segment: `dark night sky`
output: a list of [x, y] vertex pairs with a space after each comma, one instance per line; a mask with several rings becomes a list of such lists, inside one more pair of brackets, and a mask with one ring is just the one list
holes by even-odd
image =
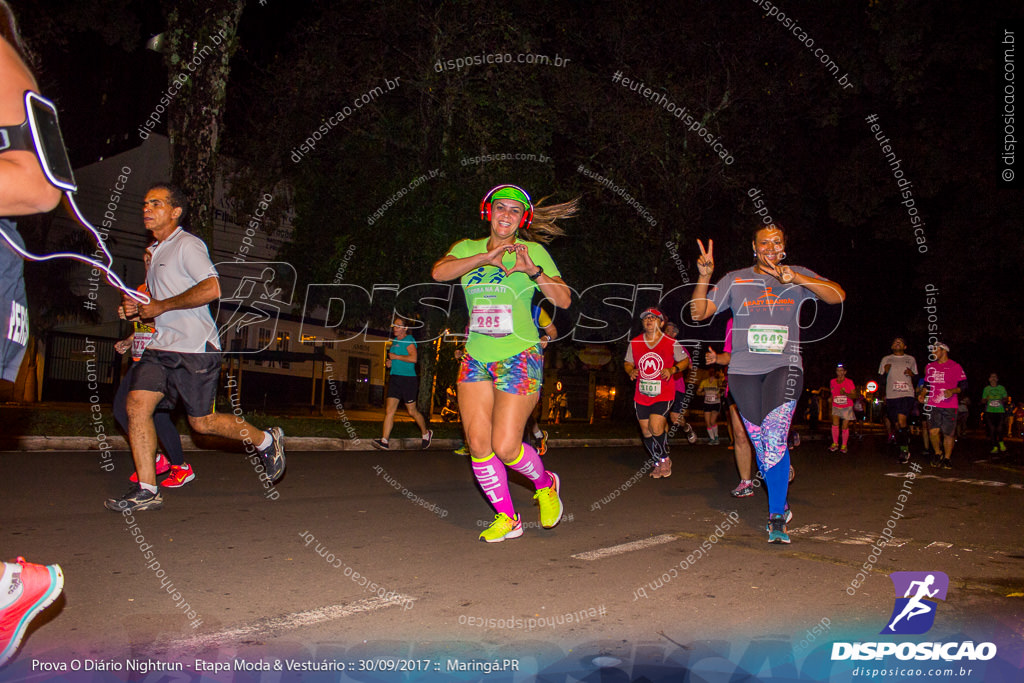
[[[251, 145], [278, 130], [280, 150], [294, 148], [309, 125], [300, 118], [332, 110], [349, 73], [351, 94], [365, 82], [360, 70], [402, 75], [405, 85], [390, 117], [355, 122], [314, 160], [323, 173], [337, 173], [338, 197], [366, 196], [367, 187], [345, 188], [351, 177], [381, 183], [371, 155], [352, 155], [351, 139], [382, 136], [382, 157], [416, 154], [381, 134], [423, 128], [422, 140], [430, 140], [437, 113], [418, 114], [464, 77], [494, 87], [495, 112], [471, 122], [500, 128], [502, 106], [532, 111], [541, 138], [553, 162], [549, 187], [582, 190], [588, 241], [617, 249], [611, 235], [636, 214], [575, 173], [578, 163], [626, 182], [680, 243], [680, 254], [693, 277], [697, 237], [716, 237], [718, 275], [745, 264], [752, 207], [744, 198], [749, 187], [762, 187], [777, 218], [793, 228], [788, 249], [792, 262], [809, 267], [845, 285], [849, 296], [837, 334], [806, 351], [809, 386], [829, 377], [837, 359], [853, 365], [856, 380], [868, 380], [894, 333], [907, 334], [920, 363], [925, 339], [924, 286], [935, 283], [940, 290], [942, 334], [979, 391], [990, 368], [999, 369], [1011, 393], [1024, 393], [1024, 354], [1020, 353], [1021, 238], [1021, 192], [997, 186], [1002, 30], [1020, 27], [1021, 3], [789, 2], [785, 8], [845, 70], [856, 87], [845, 91], [786, 28], [751, 1], [686, 2], [673, 9], [629, 3], [516, 4], [516, 22], [506, 27], [488, 25], [490, 3], [425, 3], [408, 6], [409, 22], [392, 26], [386, 12], [402, 12], [398, 3], [337, 3], [348, 12], [326, 10], [330, 2], [249, 2], [243, 15], [226, 112], [226, 149], [244, 158], [257, 158], [267, 149]], [[45, 23], [63, 38], [43, 40], [29, 25], [68, 10], [70, 3], [54, 0], [35, 3], [13, 2], [42, 59], [42, 90], [58, 101], [74, 163], [83, 165], [135, 145], [135, 131], [167, 85], [161, 56], [140, 47], [162, 28], [158, 2], [100, 2], [107, 30]], [[646, 134], [649, 120], [666, 114], [608, 79], [616, 69], [679, 93], [730, 89], [733, 97], [716, 133], [732, 143], [738, 160], [732, 167], [701, 162], [697, 177], [656, 177], [658, 165], [611, 144], [607, 128], [617, 129], [626, 143], [633, 130], [645, 155], [658, 153]], [[438, 74], [422, 56], [440, 31], [458, 46], [444, 53], [450, 57], [516, 49], [571, 56], [574, 68], [552, 78], [528, 74], [546, 101], [526, 104], [501, 89], [526, 71], [500, 70]], [[680, 283], [675, 266], [654, 236], [636, 237], [660, 265], [656, 274], [614, 273], [621, 253], [591, 254], [576, 261], [553, 251], [571, 285], [607, 268], [617, 281]], [[873, 112], [897, 149], [927, 223], [929, 254], [918, 254], [890, 172], [864, 118]], [[297, 73], [298, 86], [279, 80], [280, 64], [299, 55], [310, 35], [338, 80], [324, 76], [322, 92]], [[467, 150], [510, 151], [482, 133], [460, 129]], [[678, 125], [672, 131], [670, 159], [699, 142]], [[363, 205], [376, 206], [411, 175], [405, 168]], [[451, 208], [465, 233], [475, 206], [464, 200]], [[295, 110], [267, 98], [267, 93], [295, 92]], [[464, 194], [475, 195], [491, 178], [477, 173]], [[699, 65], [714, 77], [694, 83], [687, 74]], [[567, 88], [580, 100], [577, 112], [565, 104]], [[270, 126], [269, 106], [282, 109], [276, 129]], [[382, 31], [380, 50], [373, 50], [373, 33]], [[357, 244], [361, 234], [354, 228], [345, 234]], [[569, 239], [564, 250], [585, 248]], [[425, 269], [437, 254], [422, 258]]]

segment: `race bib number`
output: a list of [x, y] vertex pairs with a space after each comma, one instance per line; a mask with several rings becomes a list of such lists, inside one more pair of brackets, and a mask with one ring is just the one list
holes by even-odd
[[720, 402], [718, 390], [717, 388], [706, 388], [704, 396], [705, 402], [711, 404], [719, 403]]
[[911, 389], [910, 384], [905, 381], [894, 381], [893, 386], [893, 391], [910, 391]]
[[513, 318], [511, 305], [490, 305], [486, 306], [476, 306], [472, 309], [470, 324], [470, 331], [491, 336], [505, 336], [513, 333]]
[[660, 396], [661, 390], [661, 379], [655, 379], [651, 380], [639, 379], [639, 390], [642, 395], [652, 397]]
[[1002, 401], [997, 399], [990, 399], [988, 402], [988, 406], [991, 408], [998, 408], [1002, 407]]
[[837, 406], [845, 406], [849, 404], [849, 398], [845, 395], [838, 395], [833, 398], [833, 403]]
[[788, 339], [788, 327], [779, 325], [753, 325], [748, 329], [747, 338], [748, 349], [751, 353], [760, 354], [780, 355], [784, 350]]
[[155, 335], [155, 329], [147, 325], [139, 325], [135, 331], [132, 340], [132, 356], [135, 361], [139, 360], [142, 356], [144, 351], [152, 341]]

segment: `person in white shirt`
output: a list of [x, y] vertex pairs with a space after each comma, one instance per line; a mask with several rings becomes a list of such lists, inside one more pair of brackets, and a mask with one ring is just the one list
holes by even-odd
[[207, 305], [220, 297], [219, 279], [204, 242], [181, 227], [180, 223], [187, 210], [187, 202], [178, 187], [159, 182], [147, 191], [143, 205], [143, 221], [155, 241], [149, 248], [153, 258], [146, 278], [152, 301], [142, 305], [127, 297], [123, 298], [123, 308], [127, 318], [155, 319], [156, 334], [135, 367], [127, 403], [130, 443], [139, 481], [124, 497], [106, 500], [106, 508], [119, 512], [158, 509], [163, 505], [161, 494], [157, 491], [154, 461], [157, 442], [153, 418], [156, 407], [173, 407], [179, 400], [184, 404], [191, 427], [198, 432], [241, 441], [260, 475], [264, 488], [271, 488], [283, 474], [285, 466], [283, 431], [278, 426], [266, 431], [258, 430], [238, 415], [213, 412], [221, 361], [217, 327]]

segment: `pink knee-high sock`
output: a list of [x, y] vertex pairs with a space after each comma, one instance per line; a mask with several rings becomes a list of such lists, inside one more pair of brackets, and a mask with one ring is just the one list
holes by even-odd
[[551, 478], [546, 471], [536, 450], [528, 444], [523, 443], [518, 457], [512, 462], [508, 464], [508, 467], [524, 475], [533, 482], [537, 490], [551, 486], [553, 482]]
[[845, 447], [847, 446], [849, 435], [849, 429], [847, 428], [842, 430], [842, 446]]
[[839, 441], [840, 429], [838, 425], [832, 425], [831, 431], [832, 437], [832, 443], [837, 444]]
[[505, 514], [514, 519], [515, 514], [509, 491], [506, 467], [495, 454], [492, 453], [480, 460], [474, 456], [471, 458], [473, 471], [478, 483], [496, 512]]

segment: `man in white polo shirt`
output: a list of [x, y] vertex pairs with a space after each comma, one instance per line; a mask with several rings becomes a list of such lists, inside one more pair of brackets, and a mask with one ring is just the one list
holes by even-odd
[[249, 455], [257, 455], [266, 473], [260, 474], [265, 486], [270, 486], [282, 476], [285, 466], [283, 432], [278, 426], [264, 432], [229, 414], [213, 412], [221, 361], [217, 327], [207, 305], [220, 297], [219, 279], [204, 241], [180, 228], [180, 222], [187, 210], [187, 202], [179, 189], [168, 184], [155, 184], [146, 194], [143, 206], [143, 221], [155, 240], [149, 248], [152, 256], [147, 282], [152, 301], [148, 304], [139, 304], [125, 296], [122, 304], [129, 319], [136, 315], [155, 320], [156, 334], [136, 366], [127, 402], [130, 441], [139, 483], [121, 498], [106, 500], [106, 508], [117, 511], [160, 509], [162, 498], [156, 487], [155, 452], [157, 443], [153, 415], [158, 406], [173, 407], [179, 400], [184, 404], [191, 427], [199, 433], [211, 434], [242, 441]]

